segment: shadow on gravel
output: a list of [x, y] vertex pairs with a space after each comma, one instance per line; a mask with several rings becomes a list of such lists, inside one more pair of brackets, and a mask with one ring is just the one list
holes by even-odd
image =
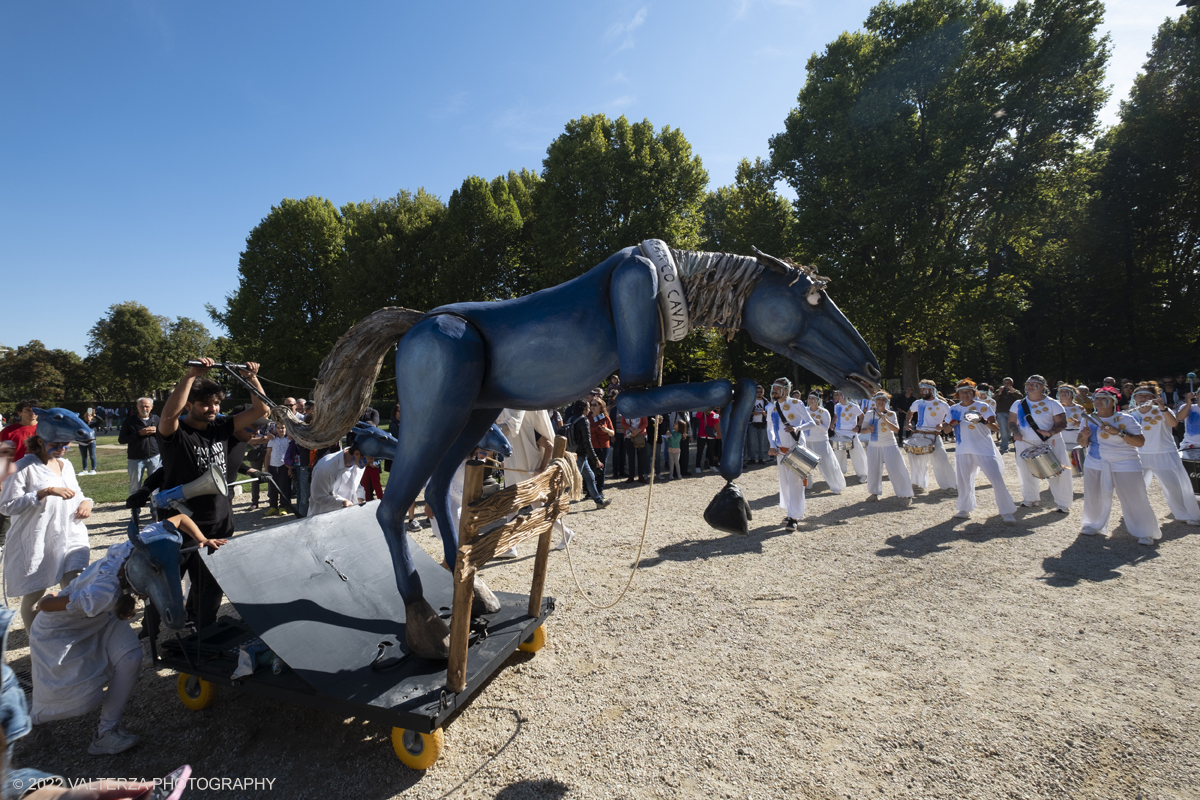
[[1034, 532], [1030, 529], [1054, 520], [1007, 523], [979, 520], [961, 520], [953, 518], [908, 536], [893, 536], [885, 540], [886, 547], [875, 552], [878, 557], [920, 558], [929, 554], [949, 550], [951, 543], [958, 540], [974, 543], [981, 543], [996, 539], [1010, 539], [1028, 536]]
[[1169, 524], [1163, 528], [1163, 537], [1155, 547], [1148, 547], [1137, 544], [1122, 523], [1106, 537], [1100, 536], [1089, 537], [1081, 535], [1057, 556], [1046, 557], [1043, 561], [1043, 568], [1046, 574], [1042, 579], [1050, 586], [1061, 587], [1072, 587], [1082, 582], [1102, 582], [1122, 576], [1121, 568], [1130, 567], [1153, 560], [1159, 556], [1159, 548], [1165, 544], [1183, 538], [1189, 534], [1188, 529], [1180, 523]]
[[506, 787], [495, 795], [496, 800], [556, 800], [565, 796], [570, 787], [554, 779], [544, 780], [523, 780]]

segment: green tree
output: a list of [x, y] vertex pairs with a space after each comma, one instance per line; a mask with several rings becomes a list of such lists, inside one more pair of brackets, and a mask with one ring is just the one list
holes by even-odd
[[249, 359], [263, 363], [266, 374], [277, 381], [300, 386], [313, 386], [321, 361], [351, 322], [338, 303], [346, 256], [344, 244], [345, 224], [337, 209], [325, 198], [309, 197], [302, 200], [284, 199], [251, 231], [239, 260], [239, 287], [227, 297], [224, 310], [209, 307], [209, 315], [229, 332], [230, 337]]
[[32, 399], [43, 405], [52, 405], [68, 399], [75, 399], [80, 392], [77, 380], [77, 368], [80, 362], [79, 356], [73, 352], [59, 349], [48, 350], [40, 340], [32, 340], [28, 343], [20, 346], [0, 360], [0, 396], [9, 401]]
[[111, 382], [109, 388], [120, 398], [130, 402], [138, 396], [149, 394], [163, 385], [165, 372], [164, 351], [166, 340], [161, 319], [155, 316], [144, 306], [134, 301], [111, 305], [107, 315], [96, 323], [89, 333], [88, 353], [93, 362]]
[[632, 124], [623, 116], [613, 121], [599, 113], [568, 122], [565, 132], [550, 145], [543, 163], [542, 180], [536, 192], [536, 232], [534, 238], [540, 263], [533, 283], [540, 289], [580, 275], [618, 250], [649, 238], [662, 238], [674, 247], [695, 249], [700, 243], [700, 207], [708, 175], [681, 131], [666, 126], [657, 132], [648, 120]]
[[496, 178], [490, 183], [472, 175], [453, 193], [438, 232], [439, 271], [436, 282], [436, 305], [462, 301], [495, 300], [516, 296], [522, 281], [519, 261], [522, 222], [519, 209], [504, 178]]
[[872, 10], [861, 32], [845, 33], [808, 61], [808, 79], [782, 133], [771, 139], [772, 163], [796, 193], [796, 228], [802, 246], [835, 281], [833, 295], [876, 349], [885, 352], [885, 375], [894, 375], [899, 360], [904, 383], [916, 383], [921, 355], [937, 352], [942, 367], [958, 357], [951, 344], [979, 336], [979, 320], [1010, 318], [1020, 310], [1028, 273], [1042, 258], [1048, 185], [1095, 131], [1095, 115], [1107, 97], [1102, 82], [1108, 44], [1096, 35], [1102, 16], [1099, 0], [1019, 0], [1007, 11], [993, 0], [914, 0], [904, 3], [882, 2]]

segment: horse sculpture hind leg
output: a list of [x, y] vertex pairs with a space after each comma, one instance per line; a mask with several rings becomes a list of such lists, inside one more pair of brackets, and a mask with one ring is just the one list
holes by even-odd
[[[424, 318], [407, 333], [396, 355], [398, 399], [404, 411], [401, 416], [391, 477], [377, 516], [391, 552], [399, 592], [405, 603], [407, 648], [418, 657], [433, 659], [448, 657], [449, 628], [423, 598], [423, 588], [410, 552], [404, 521], [408, 509], [437, 468], [445, 462], [450, 475], [468, 454], [499, 413], [495, 411], [485, 423], [486, 413], [472, 414], [485, 371], [485, 344], [475, 329], [456, 315], [441, 315]], [[453, 564], [455, 529], [445, 517], [439, 520], [448, 564]]]

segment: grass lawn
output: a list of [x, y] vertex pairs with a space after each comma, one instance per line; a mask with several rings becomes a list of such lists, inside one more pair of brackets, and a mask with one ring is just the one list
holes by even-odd
[[[78, 475], [81, 469], [80, 453], [78, 447], [73, 445], [66, 456], [72, 463], [84, 494], [96, 503], [124, 502], [128, 495], [129, 483], [127, 469], [126, 447], [120, 444], [117, 448], [107, 448], [100, 445], [117, 445], [117, 435], [97, 436], [97, 475]], [[384, 471], [381, 476], [381, 483], [385, 486], [390, 473]]]

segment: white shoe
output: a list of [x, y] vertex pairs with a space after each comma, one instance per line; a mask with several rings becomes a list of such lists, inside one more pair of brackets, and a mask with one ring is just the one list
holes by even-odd
[[1155, 542], [1152, 538], [1146, 537], [1141, 537], [1137, 539], [1137, 544], [1145, 546], [1153, 546]]
[[1067, 514], [1071, 513], [1069, 507], [1061, 506], [1061, 505], [1056, 507], [1056, 511], [1060, 513]]
[[879, 496], [875, 494], [870, 494], [866, 499], [867, 502], [873, 502], [879, 500]]
[[1035, 508], [1040, 507], [1040, 501], [1024, 501], [1019, 505], [1026, 508]]
[[702, 470], [698, 467], [694, 469], [694, 474], [701, 474]]
[[868, 482], [869, 479], [865, 476], [860, 476], [859, 481], [860, 484], [864, 484]]
[[925, 488], [915, 484], [913, 484], [912, 489], [914, 494], [922, 494], [926, 492]]
[[1100, 532], [1092, 528], [1085, 527], [1081, 529], [1081, 535], [1090, 536], [1094, 536], [1099, 535]]
[[1003, 521], [1008, 522], [1014, 522], [1017, 520], [1013, 514], [1006, 514], [1002, 516]]
[[495, 554], [494, 558], [501, 559], [510, 559], [517, 558], [519, 554], [515, 546], [508, 549], [508, 550]]
[[714, 473], [718, 472], [718, 468], [711, 466], [708, 468], [708, 472], [713, 473]]
[[118, 728], [114, 728], [97, 735], [90, 744], [87, 752], [91, 755], [108, 755], [121, 753], [133, 747], [140, 741], [141, 737], [127, 732], [123, 732]]
[[573, 538], [573, 531], [567, 529], [559, 544], [552, 548], [557, 551], [565, 550], [568, 544]]
[[913, 503], [913, 497], [902, 497], [900, 503], [901, 507], [910, 507]]
[[953, 516], [953, 518], [962, 519], [970, 519], [970, 512], [964, 510], [962, 511], [957, 511]]

